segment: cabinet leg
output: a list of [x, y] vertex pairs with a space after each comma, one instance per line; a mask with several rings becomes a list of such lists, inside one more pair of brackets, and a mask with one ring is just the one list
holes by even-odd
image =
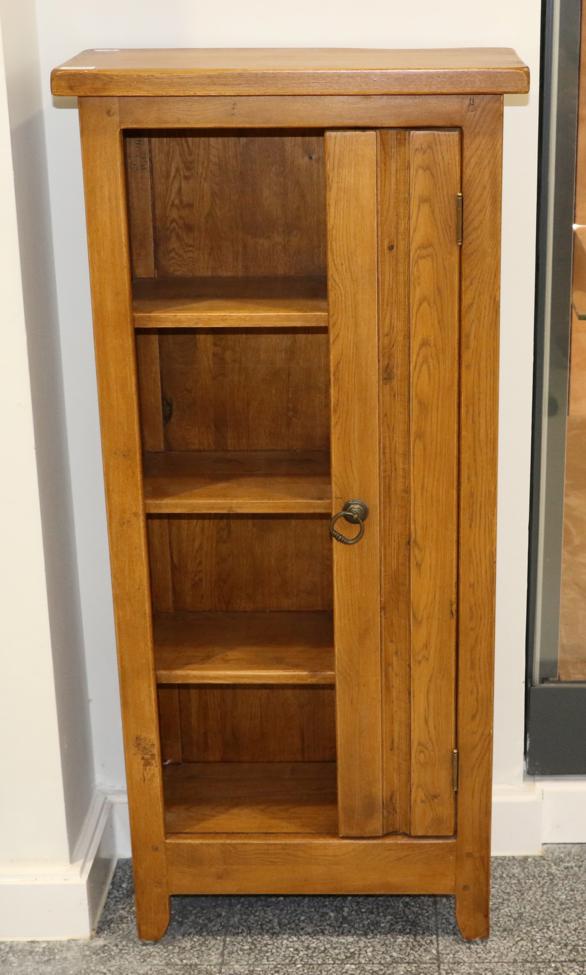
[[170, 898], [165, 890], [154, 890], [146, 891], [141, 895], [137, 888], [136, 895], [136, 919], [138, 936], [143, 941], [155, 942], [161, 939], [166, 932], [170, 918]]
[[456, 892], [456, 920], [462, 938], [468, 941], [488, 938], [490, 929], [489, 912], [489, 905], [490, 899], [488, 885], [475, 887], [464, 886]]

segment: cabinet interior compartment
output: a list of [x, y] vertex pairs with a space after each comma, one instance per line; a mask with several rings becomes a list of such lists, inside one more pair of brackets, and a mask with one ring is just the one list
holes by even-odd
[[127, 134], [125, 143], [145, 501], [146, 505], [167, 833], [248, 832], [336, 833], [335, 679], [332, 610], [332, 571], [328, 519], [331, 512], [329, 355], [325, 263], [325, 189], [322, 133], [168, 133]]
[[125, 141], [129, 227], [133, 270], [135, 326], [144, 328], [243, 325], [322, 328], [327, 324], [324, 138], [321, 132], [232, 131], [228, 133], [204, 131], [170, 131], [126, 134]]
[[332, 614], [331, 551], [324, 515], [214, 515], [151, 517], [148, 521], [155, 650], [168, 832], [336, 832], [334, 660]]

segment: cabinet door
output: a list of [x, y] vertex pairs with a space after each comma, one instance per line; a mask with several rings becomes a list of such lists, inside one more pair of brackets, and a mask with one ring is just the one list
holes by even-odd
[[[339, 831], [342, 836], [375, 836], [383, 833], [382, 796], [382, 741], [379, 498], [380, 467], [379, 450], [379, 375], [377, 274], [378, 228], [377, 203], [377, 133], [351, 131], [326, 133], [327, 216], [328, 224], [328, 292], [331, 386], [331, 449], [333, 513], [339, 512], [347, 501], [360, 498], [369, 508], [363, 539], [354, 545], [333, 542], [334, 602], [334, 635], [336, 659], [336, 693]], [[350, 537], [357, 532], [342, 517], [336, 526]]]
[[[460, 189], [460, 134], [454, 130], [391, 130], [379, 132], [337, 132], [326, 134], [328, 190], [328, 265], [332, 392], [332, 475], [334, 512], [356, 497], [370, 506], [363, 537], [357, 545], [334, 544], [334, 564], [339, 826], [341, 835], [370, 836], [390, 832], [442, 836], [454, 833], [455, 676], [456, 672], [459, 295], [458, 196]], [[342, 531], [353, 534], [341, 518]]]

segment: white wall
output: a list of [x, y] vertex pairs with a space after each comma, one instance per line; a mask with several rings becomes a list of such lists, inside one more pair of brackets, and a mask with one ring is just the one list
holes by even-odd
[[1, 225], [2, 275], [2, 378], [0, 383], [3, 471], [0, 486], [2, 516], [0, 646], [3, 657], [0, 713], [5, 724], [0, 735], [3, 750], [2, 785], [8, 793], [0, 804], [0, 861], [69, 859], [85, 820], [93, 793], [93, 770], [66, 439], [64, 402], [49, 213], [49, 201], [34, 0], [0, 0], [0, 13], [5, 55], [0, 71], [3, 88], [1, 173], [3, 210]]
[[533, 72], [531, 96], [508, 101], [505, 124], [499, 534], [498, 573], [495, 784], [514, 786], [521, 782], [523, 771], [523, 698], [533, 323], [535, 214], [536, 201], [540, 4], [537, 0], [494, 0], [472, 3], [468, 0], [415, 0], [411, 3], [395, 0], [299, 0], [295, 3], [225, 0], [205, 3], [200, 0], [125, 0], [44, 0], [38, 6], [40, 56], [44, 88], [51, 205], [67, 423], [84, 635], [91, 706], [91, 723], [98, 781], [108, 790], [123, 788], [124, 782], [105, 521], [100, 458], [77, 120], [73, 107], [53, 105], [49, 92], [49, 69], [85, 47], [138, 46], [364, 46], [369, 47], [514, 46]]
[[2, 444], [0, 578], [0, 941], [88, 937], [95, 926], [115, 863], [111, 809], [103, 795], [95, 790], [74, 531], [51, 234], [47, 166], [34, 0], [0, 0], [0, 225], [2, 336], [0, 363], [0, 437]]

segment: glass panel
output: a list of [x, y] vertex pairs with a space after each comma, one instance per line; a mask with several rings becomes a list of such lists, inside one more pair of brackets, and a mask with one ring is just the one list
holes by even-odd
[[[533, 685], [551, 681], [586, 680], [586, 235], [586, 88], [586, 70], [580, 71], [580, 0], [560, 4], [559, 0], [547, 0], [543, 59], [537, 304], [532, 549], [530, 592], [529, 645], [532, 656], [530, 672]], [[583, 151], [576, 152], [578, 140]]]
[[578, 86], [578, 112], [573, 241], [572, 296], [569, 369], [569, 388], [566, 433], [566, 461], [563, 506], [564, 514], [562, 552], [558, 678], [563, 681], [586, 681], [586, 17], [582, 17], [581, 46]]

